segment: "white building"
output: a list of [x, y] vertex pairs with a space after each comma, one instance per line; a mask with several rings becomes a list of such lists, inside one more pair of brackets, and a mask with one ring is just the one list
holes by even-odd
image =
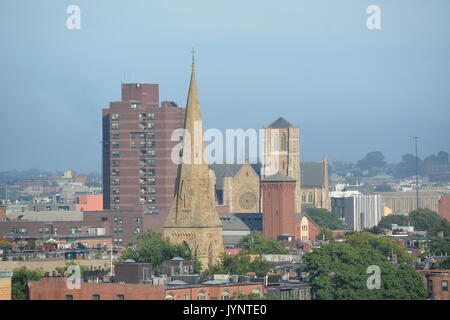
[[348, 230], [361, 231], [367, 228], [371, 228], [377, 225], [383, 216], [383, 208], [380, 195], [353, 195], [338, 197], [331, 197], [332, 210], [338, 214], [341, 219], [346, 225]]

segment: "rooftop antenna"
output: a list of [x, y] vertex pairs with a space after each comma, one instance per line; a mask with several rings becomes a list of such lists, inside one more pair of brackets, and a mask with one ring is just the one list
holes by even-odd
[[418, 175], [418, 156], [417, 145], [418, 139], [421, 137], [417, 136], [413, 136], [412, 139], [414, 139], [415, 143], [415, 147], [416, 167], [416, 210], [420, 209], [419, 208], [419, 192]]

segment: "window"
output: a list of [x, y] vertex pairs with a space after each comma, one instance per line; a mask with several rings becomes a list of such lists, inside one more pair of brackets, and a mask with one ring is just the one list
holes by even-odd
[[154, 159], [148, 159], [146, 163], [148, 167], [149, 166], [155, 166], [156, 162], [156, 160]]
[[100, 300], [100, 296], [101, 295], [96, 294], [92, 295], [92, 300]]
[[120, 207], [118, 206], [112, 206], [112, 211], [115, 211], [116, 212], [120, 210]]
[[121, 227], [117, 227], [113, 229], [114, 234], [117, 235], [122, 235], [123, 233], [123, 228]]
[[302, 228], [303, 231], [307, 231], [308, 230], [308, 226], [307, 225], [303, 225]]
[[287, 139], [286, 134], [283, 134], [282, 137], [281, 146], [282, 144], [281, 148], [282, 146], [282, 151], [286, 151], [287, 149]]
[[153, 113], [149, 113], [146, 115], [147, 119], [152, 120], [156, 119], [155, 118], [155, 114]]
[[443, 280], [441, 281], [442, 291], [448, 291], [448, 282], [447, 280]]
[[113, 141], [112, 144], [112, 148], [119, 148], [120, 147], [120, 143], [116, 141]]
[[146, 138], [149, 139], [155, 139], [156, 135], [154, 132], [149, 132], [151, 133], [146, 133]]
[[113, 221], [114, 221], [114, 225], [115, 224], [121, 225], [123, 222], [123, 221], [121, 216], [114, 216]]
[[149, 178], [148, 180], [147, 178], [147, 184], [151, 185], [155, 185], [156, 181], [157, 180], [153, 178]]
[[139, 124], [139, 128], [140, 130], [144, 130], [145, 128], [146, 127], [144, 122], [140, 122]]
[[112, 164], [111, 162], [112, 167], [116, 167], [120, 166], [120, 161], [118, 160], [112, 160]]
[[111, 119], [114, 120], [119, 120], [119, 114], [112, 114], [112, 115]]
[[147, 124], [147, 128], [150, 129], [155, 129], [155, 123], [151, 122], [148, 122]]
[[308, 195], [308, 201], [309, 203], [313, 202], [313, 197], [311, 192], [309, 192]]
[[112, 194], [117, 195], [121, 194], [120, 193], [120, 189], [118, 188], [112, 188]]
[[120, 175], [120, 170], [118, 169], [112, 169], [112, 174], [113, 176], [117, 176]]
[[148, 141], [147, 144], [147, 148], [155, 148], [155, 141]]
[[119, 204], [120, 202], [120, 197], [113, 197], [113, 203], [115, 203]]
[[73, 295], [67, 295], [65, 296], [66, 300], [73, 300]]
[[139, 224], [138, 225], [142, 224], [142, 218], [140, 217], [135, 217], [135, 224]]
[[306, 202], [306, 195], [303, 191], [302, 196], [302, 202]]
[[221, 300], [229, 300], [230, 298], [230, 294], [228, 290], [224, 290], [226, 291], [222, 291], [221, 296]]
[[130, 106], [132, 109], [135, 109], [139, 107], [140, 103], [136, 102], [132, 102]]
[[118, 130], [119, 128], [119, 123], [112, 123], [112, 127], [111, 125], [112, 130]]
[[143, 271], [143, 281], [149, 280], [149, 268], [144, 268], [142, 269]]
[[148, 153], [149, 156], [154, 157], [156, 156], [156, 154], [155, 150], [149, 150]]
[[119, 158], [120, 156], [120, 151], [112, 151], [112, 158]]
[[202, 291], [200, 292], [199, 292], [198, 296], [198, 300], [206, 300], [206, 293]]
[[147, 170], [148, 175], [152, 176], [156, 174], [156, 170], [154, 169], [148, 169], [148, 172]]
[[120, 179], [118, 178], [113, 178], [112, 181], [112, 185], [119, 185], [120, 183]]
[[120, 138], [120, 134], [118, 133], [113, 133], [112, 135], [112, 139], [119, 139]]
[[184, 294], [184, 300], [190, 300], [190, 295], [188, 294]]
[[124, 295], [122, 294], [117, 294], [116, 296], [116, 300], [124, 300]]

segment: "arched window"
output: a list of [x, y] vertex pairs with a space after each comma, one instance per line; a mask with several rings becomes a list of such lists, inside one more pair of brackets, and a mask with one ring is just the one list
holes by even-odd
[[66, 295], [66, 300], [73, 300], [73, 295]]
[[303, 191], [302, 196], [302, 202], [306, 202], [306, 195]]
[[254, 288], [256, 289], [253, 289], [251, 293], [257, 297], [259, 297], [257, 298], [261, 297], [261, 292], [259, 288]]
[[175, 300], [175, 294], [171, 293], [167, 293], [169, 294], [166, 294], [165, 299], [166, 300]]
[[92, 300], [100, 300], [100, 296], [101, 295], [96, 294], [92, 295]]
[[221, 300], [229, 300], [230, 298], [230, 292], [228, 290], [224, 290], [223, 292], [222, 290], [221, 296]]
[[204, 291], [200, 291], [198, 294], [198, 300], [207, 300], [206, 297], [206, 293]]
[[308, 202], [311, 203], [313, 202], [313, 197], [311, 192], [309, 192], [308, 195]]
[[124, 295], [122, 294], [117, 294], [116, 296], [116, 300], [124, 300]]

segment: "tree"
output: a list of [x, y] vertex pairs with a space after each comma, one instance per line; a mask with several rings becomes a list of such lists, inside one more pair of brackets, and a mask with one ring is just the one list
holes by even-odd
[[[305, 261], [307, 265], [307, 270], [310, 274], [309, 279], [312, 283], [314, 292], [317, 299], [328, 300], [332, 299], [339, 300], [355, 300], [390, 299], [426, 299], [427, 292], [423, 285], [421, 277], [412, 267], [406, 264], [401, 264], [398, 268], [390, 263], [378, 250], [367, 247], [354, 247], [348, 243], [330, 243], [319, 248], [310, 253], [305, 256]], [[380, 289], [369, 289], [367, 283], [369, 278], [368, 267], [373, 265], [378, 266], [381, 272], [380, 277]]]
[[245, 254], [287, 254], [288, 250], [278, 241], [273, 239], [266, 239], [261, 232], [254, 231], [240, 239], [238, 243], [238, 247], [242, 248]]
[[318, 240], [324, 240], [328, 241], [329, 240], [333, 240], [334, 238], [332, 233], [331, 230], [330, 230], [326, 228], [320, 228], [319, 231], [319, 233], [317, 237]]
[[236, 274], [240, 275], [245, 274], [249, 272], [254, 272], [258, 276], [265, 276], [270, 270], [274, 268], [274, 264], [270, 262], [264, 261], [257, 257], [254, 261], [251, 261], [251, 257], [242, 252], [238, 253], [240, 254], [234, 255], [222, 254], [220, 261], [214, 265], [210, 266], [204, 273], [211, 274]]
[[409, 219], [410, 223], [414, 226], [415, 230], [422, 231], [427, 231], [427, 235], [431, 236], [435, 236], [437, 232], [444, 232], [444, 236], [450, 236], [450, 225], [448, 221], [440, 216], [435, 212], [431, 210], [427, 209], [419, 209], [412, 211], [409, 215]]
[[408, 225], [409, 220], [409, 216], [392, 214], [387, 216], [386, 216], [381, 219], [378, 224], [377, 227], [381, 229], [391, 229], [392, 224], [396, 224], [402, 226]]
[[7, 250], [11, 248], [11, 245], [7, 239], [0, 237], [0, 250]]
[[383, 167], [387, 164], [384, 160], [384, 155], [379, 151], [372, 151], [374, 152], [369, 152], [365, 157], [357, 162], [358, 167], [362, 170], [367, 170], [371, 169], [375, 167]]
[[[394, 175], [399, 178], [409, 177], [410, 176], [414, 176], [416, 173], [416, 157], [413, 155], [408, 153], [402, 156], [402, 160], [396, 167], [394, 171]], [[418, 158], [418, 166], [420, 169], [421, 162], [420, 158]]]
[[307, 208], [307, 214], [316, 225], [320, 228], [324, 228], [334, 230], [341, 230], [346, 229], [345, 225], [341, 221], [336, 213], [320, 208]]
[[[192, 260], [193, 257], [187, 244], [186, 243], [180, 244], [171, 244], [168, 239], [164, 239], [161, 233], [158, 233], [152, 230], [146, 230], [138, 235], [135, 240], [130, 242], [127, 249], [122, 254], [120, 260], [123, 261], [129, 259], [135, 260], [136, 262], [143, 263], [151, 263], [154, 269], [161, 271], [162, 262], [170, 259], [176, 256], [179, 256], [185, 259]], [[199, 273], [200, 270], [200, 262], [194, 258], [194, 270]]]
[[432, 255], [441, 256], [450, 255], [450, 239], [448, 238], [432, 238], [427, 241], [426, 253], [424, 254], [428, 255]]
[[399, 245], [392, 239], [387, 238], [379, 236], [366, 232], [357, 232], [352, 234], [346, 235], [345, 239], [352, 247], [359, 248], [368, 248], [372, 250], [376, 250], [380, 253], [386, 258], [390, 257], [391, 258], [393, 254], [396, 254], [398, 262], [403, 263], [410, 263], [411, 259], [408, 254], [407, 250], [402, 246]]
[[441, 269], [448, 270], [450, 270], [450, 258], [448, 258], [446, 259], [440, 263], [440, 265]]
[[40, 280], [43, 276], [42, 270], [29, 270], [24, 266], [13, 271], [12, 282], [12, 300], [26, 300], [29, 298], [28, 293], [28, 282], [32, 281], [36, 281]]

